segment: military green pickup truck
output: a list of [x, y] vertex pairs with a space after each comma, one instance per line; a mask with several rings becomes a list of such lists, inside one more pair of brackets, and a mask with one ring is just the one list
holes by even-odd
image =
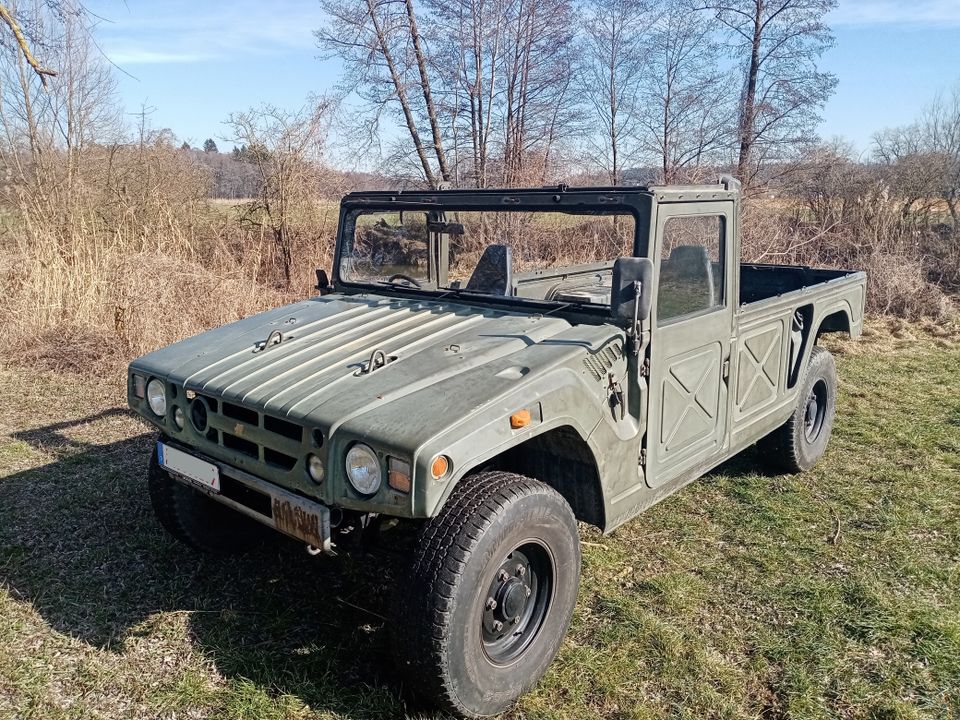
[[304, 542], [312, 554], [342, 551], [350, 537], [368, 537], [402, 521], [418, 524], [417, 539], [397, 589], [392, 635], [398, 664], [411, 685], [458, 715], [477, 717], [502, 712], [541, 678], [562, 642], [574, 609], [581, 570], [577, 520], [608, 532], [744, 449], [760, 442], [759, 458], [784, 471], [808, 470], [824, 454], [835, 414], [836, 372], [832, 355], [817, 344], [824, 332], [861, 332], [865, 287], [863, 272], [739, 263], [739, 185], [725, 176], [717, 185], [353, 193], [342, 201], [332, 278], [318, 270], [317, 296], [204, 333], [141, 357], [129, 367], [129, 405], [160, 432], [149, 470], [149, 494], [160, 522], [175, 537], [198, 550], [233, 553], [263, 542], [270, 528]]

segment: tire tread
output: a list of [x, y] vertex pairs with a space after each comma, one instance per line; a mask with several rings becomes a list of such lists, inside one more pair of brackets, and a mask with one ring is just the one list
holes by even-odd
[[543, 482], [507, 472], [487, 471], [460, 481], [437, 516], [425, 524], [406, 577], [400, 584], [394, 633], [394, 653], [409, 679], [417, 684], [423, 694], [429, 694], [447, 710], [458, 715], [470, 715], [453, 691], [452, 677], [443, 650], [451, 630], [452, 607], [458, 579], [467, 563], [473, 548], [486, 530], [510, 504], [529, 495], [549, 495], [563, 503], [575, 524], [572, 512], [561, 495]]

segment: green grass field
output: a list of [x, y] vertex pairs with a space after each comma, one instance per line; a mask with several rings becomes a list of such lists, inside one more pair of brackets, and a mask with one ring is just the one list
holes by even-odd
[[[863, 342], [837, 345], [841, 393], [834, 437], [826, 461], [804, 476], [765, 476], [751, 452], [735, 460], [606, 537], [584, 528], [584, 578], [572, 630], [544, 681], [509, 716], [515, 718], [960, 718], [960, 338], [897, 326], [891, 332], [875, 324]], [[151, 514], [145, 490], [145, 467], [152, 439], [146, 428], [125, 413], [118, 382], [9, 367], [0, 369], [0, 718], [357, 718], [434, 717], [394, 682], [387, 639], [391, 581], [399, 566], [396, 556], [313, 559], [294, 544], [248, 558], [221, 561], [194, 556], [165, 536]]]

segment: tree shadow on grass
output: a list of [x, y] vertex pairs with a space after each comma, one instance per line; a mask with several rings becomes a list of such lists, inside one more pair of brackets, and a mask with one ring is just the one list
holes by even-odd
[[65, 433], [71, 426], [100, 420], [125, 411], [116, 409], [80, 420], [17, 433], [13, 437], [54, 454], [56, 461], [0, 479], [0, 581], [17, 600], [30, 603], [52, 628], [105, 650], [121, 652], [127, 638], [150, 633], [154, 614], [166, 611], [188, 611], [193, 641], [227, 678], [246, 678], [272, 696], [293, 695], [317, 711], [332, 711], [348, 717], [396, 717], [408, 712], [425, 712], [429, 709], [410, 705], [406, 692], [397, 684], [388, 644], [391, 589], [400, 564], [396, 554], [311, 558], [298, 543], [282, 541], [253, 555], [224, 559], [201, 556], [176, 543], [163, 532], [150, 510], [146, 487], [147, 462], [156, 436], [149, 432], [108, 444], [87, 444], [70, 439]]

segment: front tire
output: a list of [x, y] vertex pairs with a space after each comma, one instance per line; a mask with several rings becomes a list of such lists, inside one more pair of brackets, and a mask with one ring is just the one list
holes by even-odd
[[830, 352], [820, 347], [813, 347], [798, 395], [798, 401], [793, 413], [785, 424], [759, 442], [759, 446], [765, 460], [773, 469], [790, 473], [804, 472], [812, 468], [824, 455], [831, 435], [836, 409], [837, 376], [834, 358]]
[[211, 499], [204, 494], [174, 479], [160, 466], [155, 448], [151, 458], [148, 477], [148, 491], [156, 517], [167, 532], [181, 542], [195, 550], [216, 555], [238, 554], [261, 546], [270, 541], [269, 530], [253, 520]]
[[438, 515], [424, 524], [408, 575], [399, 587], [393, 637], [395, 658], [413, 687], [439, 701], [448, 710], [465, 717], [483, 717], [503, 712], [538, 682], [554, 658], [567, 631], [575, 606], [580, 574], [580, 548], [576, 520], [566, 500], [543, 482], [504, 472], [486, 472], [461, 480]]

